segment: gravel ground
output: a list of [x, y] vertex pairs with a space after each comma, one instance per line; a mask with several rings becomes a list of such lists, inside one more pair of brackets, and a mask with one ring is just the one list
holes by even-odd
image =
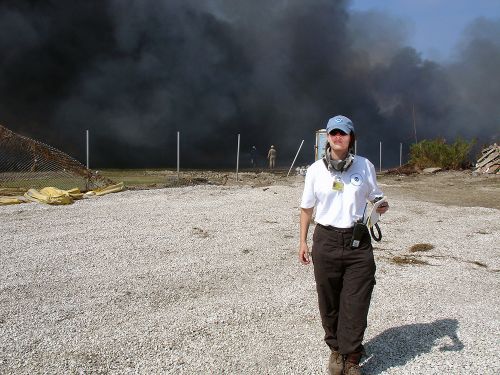
[[[187, 374], [325, 374], [329, 351], [322, 340], [323, 334], [318, 312], [312, 266], [298, 264], [298, 208], [303, 183], [300, 175], [287, 185], [263, 187], [211, 186], [207, 185], [143, 191], [130, 191], [79, 201], [69, 206], [22, 205], [0, 207], [1, 236], [0, 241], [0, 374], [67, 373], [104, 374], [150, 373]], [[499, 331], [500, 211], [492, 208], [445, 206], [390, 196], [391, 210], [382, 218], [383, 241], [375, 244], [377, 279], [365, 339], [368, 356], [363, 365], [365, 374], [500, 374]], [[410, 246], [420, 243], [433, 244], [433, 250], [411, 253]]]

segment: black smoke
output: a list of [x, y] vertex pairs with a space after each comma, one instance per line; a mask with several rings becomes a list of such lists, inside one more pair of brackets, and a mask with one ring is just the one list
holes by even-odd
[[384, 144], [384, 164], [391, 167], [399, 162], [399, 143], [410, 144], [415, 138], [412, 113], [414, 107], [418, 140], [442, 136], [453, 141], [457, 136], [474, 137], [485, 143], [497, 140], [500, 116], [498, 75], [500, 67], [500, 20], [476, 20], [465, 33], [453, 63], [443, 65], [425, 59], [406, 43], [409, 31], [402, 21], [374, 12], [349, 12], [349, 1], [302, 0], [253, 1], [119, 0], [29, 1], [3, 1], [0, 8], [0, 122], [15, 131], [48, 143], [83, 161], [85, 157], [85, 130], [89, 128], [91, 136], [91, 163], [92, 167], [163, 167], [176, 165], [176, 132], [181, 132], [181, 164], [185, 167], [233, 167], [236, 158], [237, 134], [241, 134], [242, 164], [248, 164], [247, 154], [253, 144], [264, 158], [271, 143], [278, 148], [278, 165], [290, 164], [302, 138], [305, 144], [298, 161], [301, 165], [312, 161], [315, 130], [323, 127], [330, 116], [341, 113], [353, 118], [358, 134], [358, 152], [374, 159], [378, 159], [378, 141]]

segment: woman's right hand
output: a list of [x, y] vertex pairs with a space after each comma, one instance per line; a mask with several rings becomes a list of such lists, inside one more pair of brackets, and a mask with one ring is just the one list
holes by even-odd
[[299, 249], [299, 261], [304, 265], [306, 265], [310, 263], [309, 250], [307, 243], [301, 243]]
[[310, 263], [309, 254], [309, 249], [307, 243], [307, 235], [313, 213], [313, 207], [309, 208], [301, 208], [300, 215], [300, 221], [299, 252], [299, 260], [302, 264], [306, 265]]

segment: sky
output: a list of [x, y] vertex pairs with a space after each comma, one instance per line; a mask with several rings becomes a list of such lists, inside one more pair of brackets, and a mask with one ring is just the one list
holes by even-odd
[[408, 24], [409, 38], [409, 44], [422, 54], [423, 58], [441, 62], [450, 62], [456, 55], [455, 48], [463, 31], [471, 21], [479, 17], [500, 18], [500, 0], [352, 0], [350, 9], [362, 11], [375, 10], [401, 19]]

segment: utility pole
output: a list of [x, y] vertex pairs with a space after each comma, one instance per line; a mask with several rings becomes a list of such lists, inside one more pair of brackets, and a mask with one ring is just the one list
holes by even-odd
[[415, 107], [413, 103], [412, 108], [412, 113], [413, 123], [414, 131], [415, 143], [418, 143], [417, 136], [416, 128], [415, 115]]
[[402, 149], [403, 145], [404, 144], [400, 143], [400, 161], [399, 165], [401, 168], [402, 164]]

